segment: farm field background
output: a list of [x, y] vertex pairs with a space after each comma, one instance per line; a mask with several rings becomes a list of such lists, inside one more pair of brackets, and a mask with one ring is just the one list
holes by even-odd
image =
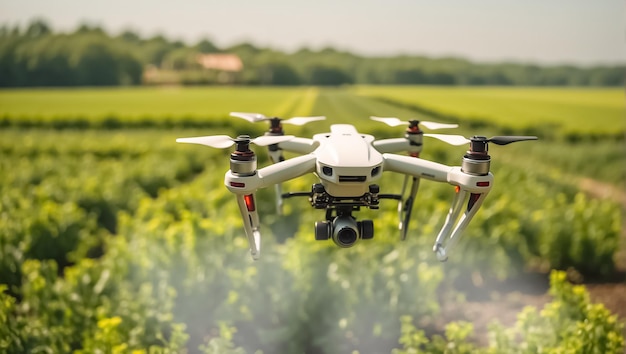
[[[446, 115], [471, 122], [477, 120], [489, 125], [503, 126], [514, 129], [522, 129], [534, 126], [552, 126], [556, 129], [568, 132], [622, 134], [626, 129], [626, 123], [623, 118], [623, 90], [619, 88], [538, 88], [399, 86], [356, 86], [344, 89], [322, 89], [323, 94], [341, 92], [336, 99], [341, 100], [358, 96], [358, 104], [352, 104], [352, 110], [345, 107], [333, 107], [332, 101], [317, 109], [335, 109], [328, 115], [331, 120], [366, 119], [359, 112], [365, 110], [370, 112], [395, 106], [407, 106], [403, 113], [415, 115], [413, 108], [429, 110], [438, 115]], [[0, 102], [4, 119], [21, 119], [62, 120], [72, 116], [95, 120], [110, 117], [118, 117], [127, 120], [146, 118], [182, 118], [187, 117], [210, 118], [227, 116], [229, 110], [245, 111], [267, 109], [278, 115], [305, 115], [310, 113], [320, 92], [319, 88], [305, 87], [271, 88], [237, 87], [189, 88], [174, 87], [156, 88], [72, 89], [28, 89], [0, 91]], [[385, 99], [390, 104], [374, 106], [367, 98]]]
[[[263, 88], [184, 88], [0, 90], [0, 216], [0, 283], [6, 284], [0, 315], [20, 331], [0, 333], [0, 337], [20, 336], [13, 349], [26, 351], [46, 347], [62, 352], [103, 350], [120, 351], [158, 347], [179, 351], [224, 352], [234, 344], [252, 352], [347, 352], [354, 350], [387, 352], [398, 346], [398, 338], [416, 325], [430, 335], [506, 349], [503, 339], [520, 337], [540, 347], [559, 346], [583, 318], [593, 318], [589, 332], [604, 340], [604, 351], [619, 347], [625, 313], [623, 198], [626, 164], [622, 89], [570, 89], [467, 88], [358, 86], [332, 89], [309, 87]], [[278, 217], [273, 209], [273, 190], [260, 190], [265, 254], [260, 262], [250, 261], [234, 200], [222, 185], [229, 152], [174, 143], [176, 137], [218, 134], [262, 134], [267, 127], [228, 117], [229, 111], [249, 111], [281, 116], [326, 115], [328, 120], [301, 127], [286, 127], [287, 133], [307, 136], [328, 130], [330, 123], [349, 123], [376, 137], [401, 137], [404, 129], [388, 127], [368, 119], [370, 115], [458, 122], [462, 127], [442, 133], [469, 135], [537, 134], [541, 140], [491, 149], [495, 186], [449, 263], [438, 263], [430, 249], [450, 202], [452, 187], [424, 181], [407, 242], [398, 241], [396, 205], [383, 205], [379, 211], [361, 211], [358, 217], [375, 219], [376, 239], [345, 250], [313, 239], [313, 224], [324, 217], [301, 200], [286, 201], [286, 217]], [[587, 284], [587, 289], [620, 316], [617, 321], [601, 307], [590, 305], [585, 290], [564, 284], [564, 273], [553, 273], [550, 299], [545, 294], [550, 269], [568, 270], [570, 280], [611, 286], [610, 300]], [[465, 149], [427, 139], [422, 157], [458, 166]], [[552, 300], [541, 313], [523, 310], [517, 322], [497, 316], [502, 312], [521, 311], [527, 296], [536, 307]], [[501, 336], [498, 343], [487, 343], [486, 316], [503, 319], [509, 332], [491, 328], [489, 333]], [[308, 190], [313, 179], [308, 177], [285, 184], [290, 191]], [[389, 174], [380, 185], [394, 194], [402, 178]], [[554, 332], [554, 341], [533, 338], [530, 327]], [[472, 335], [463, 322], [445, 328], [441, 321], [469, 320], [477, 330]], [[485, 312], [482, 317], [466, 311], [477, 307]], [[264, 153], [258, 149], [260, 165], [268, 162]]]
[[556, 134], [572, 133], [587, 134], [613, 134], [622, 136], [626, 130], [626, 121], [624, 117], [624, 104], [623, 89], [590, 88], [548, 88], [516, 87], [503, 89], [496, 87], [472, 88], [464, 87], [447, 88], [437, 87], [414, 87], [362, 86], [356, 88], [356, 94], [379, 98], [403, 105], [433, 112], [439, 116], [449, 116], [476, 124], [481, 123], [519, 130], [539, 131], [543, 128], [556, 130]]

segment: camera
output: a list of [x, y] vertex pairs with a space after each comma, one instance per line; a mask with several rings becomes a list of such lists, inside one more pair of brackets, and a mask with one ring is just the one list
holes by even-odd
[[351, 247], [360, 239], [372, 239], [374, 235], [373, 221], [369, 220], [365, 220], [357, 222], [352, 216], [343, 215], [335, 217], [332, 221], [319, 221], [315, 223], [315, 236], [316, 240], [328, 240], [330, 237], [336, 245], [343, 248]]

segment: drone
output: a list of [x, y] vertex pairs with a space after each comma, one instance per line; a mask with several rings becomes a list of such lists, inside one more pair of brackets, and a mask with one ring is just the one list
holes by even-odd
[[[422, 127], [430, 130], [455, 128], [459, 125], [422, 121], [415, 119], [404, 121], [394, 117], [369, 117], [390, 126], [406, 126], [403, 137], [377, 140], [371, 135], [359, 133], [352, 124], [332, 124], [329, 132], [316, 134], [310, 139], [285, 134], [283, 124], [300, 125], [323, 120], [325, 116], [305, 117], [294, 117], [286, 120], [257, 113], [231, 112], [231, 116], [244, 119], [252, 123], [269, 122], [269, 130], [263, 135], [253, 139], [246, 134], [233, 138], [225, 135], [179, 138], [176, 142], [198, 144], [221, 149], [236, 147], [230, 155], [230, 169], [225, 173], [224, 184], [236, 197], [252, 259], [260, 259], [261, 238], [259, 213], [254, 192], [275, 185], [277, 214], [282, 215], [283, 198], [306, 197], [313, 208], [325, 210], [325, 219], [314, 224], [315, 239], [321, 241], [331, 240], [341, 248], [353, 247], [359, 240], [366, 240], [374, 238], [373, 220], [358, 220], [353, 214], [364, 208], [378, 210], [382, 199], [398, 200], [400, 239], [406, 238], [412, 210], [421, 179], [451, 184], [456, 192], [443, 225], [434, 242], [433, 250], [438, 260], [445, 261], [482, 204], [493, 185], [494, 177], [490, 170], [490, 157], [487, 144], [506, 145], [517, 141], [537, 140], [537, 136], [473, 136], [469, 138], [459, 135], [429, 134], [422, 131]], [[420, 158], [424, 137], [431, 137], [453, 145], [469, 144], [469, 148], [462, 157], [461, 166], [450, 166]], [[406, 175], [401, 194], [382, 194], [379, 182], [385, 171]], [[282, 183], [312, 173], [320, 181], [313, 184], [310, 191], [282, 193]], [[258, 169], [256, 156], [249, 144], [266, 147], [272, 164]], [[286, 160], [283, 151], [300, 155]]]

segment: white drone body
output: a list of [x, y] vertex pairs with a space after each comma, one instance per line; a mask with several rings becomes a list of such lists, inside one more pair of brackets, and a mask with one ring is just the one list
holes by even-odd
[[[230, 170], [225, 173], [225, 187], [236, 196], [253, 260], [260, 258], [260, 221], [254, 193], [261, 188], [276, 186], [278, 210], [280, 214], [283, 198], [307, 196], [313, 208], [326, 210], [326, 220], [315, 223], [315, 236], [318, 241], [332, 239], [339, 247], [351, 247], [359, 240], [372, 238], [374, 233], [373, 222], [369, 220], [358, 221], [352, 214], [363, 207], [378, 209], [380, 199], [394, 199], [399, 201], [400, 227], [402, 239], [406, 236], [414, 199], [421, 178], [449, 184], [455, 187], [455, 195], [444, 224], [436, 238], [433, 249], [440, 260], [444, 261], [482, 204], [493, 185], [493, 176], [489, 171], [490, 158], [487, 152], [487, 141], [502, 145], [521, 140], [533, 140], [537, 137], [474, 137], [469, 140], [458, 136], [425, 134], [417, 127], [418, 121], [411, 121], [404, 138], [376, 140], [373, 136], [359, 133], [354, 126], [346, 124], [331, 125], [330, 133], [317, 134], [311, 139], [284, 135], [279, 118], [267, 118], [259, 114], [233, 113], [232, 115], [252, 121], [269, 120], [272, 126], [266, 135], [253, 140], [246, 136], [233, 139], [223, 136], [176, 139], [180, 142], [196, 143], [221, 148], [237, 144], [237, 148], [231, 155]], [[429, 136], [455, 144], [470, 143], [470, 149], [463, 158], [462, 166], [453, 167], [419, 158], [423, 136]], [[282, 194], [281, 183], [313, 172], [319, 179], [310, 192]], [[384, 172], [393, 172], [407, 175], [402, 194], [381, 194], [379, 183]], [[273, 164], [257, 170], [256, 157], [249, 147], [250, 142], [263, 146], [268, 145]], [[300, 124], [324, 118], [299, 117], [282, 123]], [[286, 160], [282, 157], [282, 150], [302, 155]], [[372, 117], [391, 125], [397, 123], [398, 119]], [[450, 125], [426, 122], [431, 124], [432, 129], [454, 127]], [[404, 195], [409, 177], [413, 182], [408, 196]], [[411, 156], [401, 156], [396, 153], [408, 152]]]
[[381, 169], [384, 161], [381, 153], [373, 147], [374, 137], [370, 135], [359, 134], [352, 125], [331, 125], [331, 134], [317, 134], [312, 139], [319, 143], [319, 147], [311, 153], [316, 157], [316, 173], [325, 189], [331, 196], [341, 197], [361, 196], [368, 192], [368, 186], [379, 180], [381, 176]]

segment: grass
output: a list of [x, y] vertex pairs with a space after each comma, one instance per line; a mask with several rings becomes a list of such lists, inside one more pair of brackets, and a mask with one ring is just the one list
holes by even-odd
[[101, 119], [108, 116], [120, 117], [126, 119], [172, 117], [204, 117], [227, 116], [230, 111], [249, 111], [267, 114], [277, 114], [290, 111], [292, 103], [298, 101], [302, 95], [314, 96], [315, 92], [305, 88], [261, 88], [239, 87], [155, 88], [142, 88], [35, 89], [31, 90], [0, 90], [0, 115], [12, 117], [36, 118], [46, 120], [80, 116], [89, 119]]
[[414, 118], [444, 121], [451, 120], [469, 123], [479, 123], [515, 131], [533, 128], [539, 131], [557, 131], [562, 134], [589, 134], [618, 136], [626, 131], [623, 94], [622, 89], [566, 88], [442, 87], [424, 86], [356, 86], [348, 89], [304, 87], [219, 87], [171, 87], [0, 90], [0, 117], [4, 117], [5, 125], [32, 126], [58, 121], [82, 119], [81, 124], [68, 124], [91, 126], [92, 122], [115, 118], [124, 126], [126, 122], [146, 121], [153, 127], [160, 120], [186, 120], [195, 122], [210, 118], [225, 118], [230, 111], [248, 111], [280, 116], [326, 115], [331, 123], [365, 123], [370, 115], [395, 116], [404, 119]]
[[586, 88], [548, 88], [456, 87], [406, 86], [357, 86], [353, 92], [361, 96], [379, 98], [402, 105], [437, 112], [438, 115], [454, 117], [459, 120], [476, 121], [514, 129], [526, 129], [530, 127], [554, 127], [563, 133], [594, 134], [606, 134], [617, 135], [626, 131], [626, 121], [624, 117], [624, 95], [622, 89]]

